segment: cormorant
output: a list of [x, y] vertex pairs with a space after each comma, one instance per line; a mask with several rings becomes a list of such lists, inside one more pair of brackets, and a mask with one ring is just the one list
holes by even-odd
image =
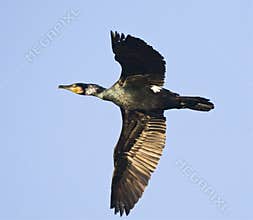
[[199, 111], [209, 111], [215, 107], [207, 98], [183, 96], [163, 88], [165, 74], [165, 62], [163, 56], [142, 40], [133, 36], [121, 34], [111, 31], [111, 41], [113, 53], [115, 54], [115, 60], [119, 62], [122, 68], [120, 79], [110, 88], [106, 89], [96, 84], [91, 84], [77, 83], [69, 85], [60, 85], [59, 88], [66, 89], [80, 95], [86, 95], [95, 96], [101, 99], [113, 102], [120, 107], [123, 122], [120, 137], [114, 151], [114, 169], [111, 188], [111, 201], [110, 208], [115, 209], [115, 215], [119, 212], [121, 217], [125, 211], [127, 216], [142, 195], [145, 188], [148, 184], [151, 174], [155, 170], [165, 145], [166, 131], [166, 119], [164, 116], [164, 110], [171, 109], [179, 109], [186, 108]]

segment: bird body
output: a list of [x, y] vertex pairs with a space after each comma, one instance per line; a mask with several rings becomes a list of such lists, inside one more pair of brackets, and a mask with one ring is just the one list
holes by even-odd
[[149, 86], [145, 86], [137, 88], [136, 87], [135, 85], [127, 84], [122, 86], [118, 83], [117, 83], [107, 90], [105, 90], [104, 99], [113, 102], [120, 107], [127, 110], [140, 110], [147, 111], [157, 109], [161, 109], [163, 108], [162, 104], [164, 97], [164, 95], [165, 91], [160, 92], [160, 94], [154, 93]]
[[121, 216], [125, 212], [127, 216], [130, 211], [138, 201], [147, 185], [152, 173], [156, 168], [165, 145], [166, 134], [166, 119], [164, 116], [164, 110], [186, 108], [201, 111], [209, 111], [215, 107], [208, 99], [200, 97], [181, 96], [162, 87], [163, 86], [165, 75], [165, 62], [163, 57], [155, 50], [140, 39], [127, 35], [111, 32], [111, 36], [112, 48], [115, 55], [115, 60], [119, 62], [122, 68], [120, 79], [108, 89], [95, 84], [91, 84], [77, 83], [69, 85], [60, 85], [59, 88], [67, 89], [77, 94], [95, 96], [101, 99], [112, 102], [120, 107], [123, 122], [120, 137], [114, 151], [114, 169], [111, 190], [111, 208], [114, 208], [115, 214], [119, 212]]

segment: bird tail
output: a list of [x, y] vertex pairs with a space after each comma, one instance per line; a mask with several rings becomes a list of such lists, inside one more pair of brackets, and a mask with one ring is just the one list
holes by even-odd
[[214, 108], [214, 104], [207, 99], [206, 98], [198, 97], [179, 96], [178, 96], [177, 98], [178, 104], [178, 108], [186, 108], [199, 111], [209, 111]]

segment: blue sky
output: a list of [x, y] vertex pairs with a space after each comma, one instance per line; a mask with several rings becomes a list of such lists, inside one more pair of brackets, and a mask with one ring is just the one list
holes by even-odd
[[167, 141], [163, 156], [143, 196], [127, 219], [174, 219], [178, 220], [199, 219], [253, 219], [252, 208], [253, 196], [252, 157], [253, 124], [252, 115], [253, 69], [252, 64], [253, 52], [253, 2], [249, 0], [221, 0], [204, 1], [196, 0], [162, 1], [82, 1], [3, 1], [0, 10], [1, 37], [0, 94], [1, 101], [0, 128], [1, 139], [0, 156], [0, 220], [49, 220], [118, 219], [109, 208], [111, 176], [113, 169], [112, 153], [121, 129], [121, 118], [119, 108], [110, 103], [101, 101], [92, 97], [82, 97], [57, 89], [58, 84], [77, 82], [93, 82], [109, 88], [118, 78], [120, 73], [120, 66], [114, 61], [110, 43], [109, 30], [115, 30], [142, 38], [160, 52], [166, 58], [167, 68], [165, 87], [184, 95], [198, 95], [210, 98], [216, 105], [215, 110], [207, 113], [184, 110], [172, 110], [165, 113], [167, 120]]

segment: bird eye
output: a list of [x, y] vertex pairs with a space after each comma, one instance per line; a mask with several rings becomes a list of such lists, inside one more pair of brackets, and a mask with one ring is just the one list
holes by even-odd
[[78, 85], [74, 84], [73, 83], [72, 87], [76, 87]]

